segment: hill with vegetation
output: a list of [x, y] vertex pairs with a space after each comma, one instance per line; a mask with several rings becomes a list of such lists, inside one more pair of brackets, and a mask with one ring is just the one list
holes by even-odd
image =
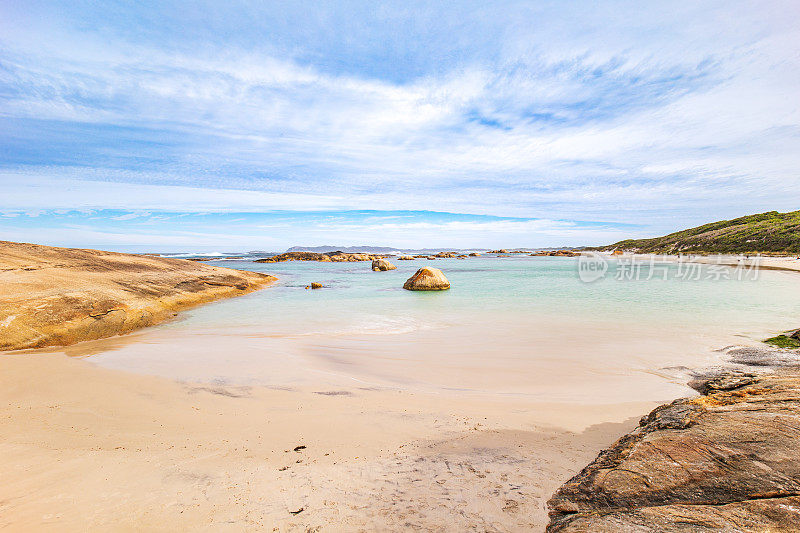
[[620, 250], [642, 253], [669, 254], [685, 253], [768, 254], [800, 254], [800, 211], [783, 213], [769, 212], [716, 222], [654, 238], [625, 240], [598, 249], [603, 251]]

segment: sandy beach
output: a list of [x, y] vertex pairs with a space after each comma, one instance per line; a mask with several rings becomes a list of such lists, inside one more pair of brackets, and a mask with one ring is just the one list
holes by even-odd
[[[598, 453], [635, 425], [639, 415], [653, 407], [652, 402], [619, 406], [564, 406], [466, 400], [356, 387], [337, 390], [283, 390], [182, 383], [99, 368], [86, 361], [55, 354], [0, 356], [0, 471], [0, 527], [5, 531], [224, 531], [263, 530], [290, 531], [371, 531], [413, 529], [436, 531], [541, 531], [546, 523], [546, 498]], [[586, 427], [587, 421], [607, 415], [627, 421]], [[572, 427], [574, 432], [556, 426], [557, 421]]]
[[[652, 325], [628, 323], [610, 331], [606, 322], [579, 321], [581, 335], [574, 336], [575, 326], [538, 317], [536, 337], [528, 324], [496, 320], [490, 328], [453, 325], [397, 335], [275, 335], [266, 322], [228, 327], [274, 304], [286, 314], [294, 304], [307, 315], [302, 327], [310, 327], [311, 309], [327, 320], [320, 294], [339, 307], [358, 295], [353, 288], [337, 292], [304, 291], [285, 284], [194, 311], [189, 319], [162, 327], [59, 347], [0, 354], [0, 528], [7, 531], [402, 531], [542, 531], [548, 523], [546, 502], [556, 490], [663, 401], [694, 394], [684, 386], [687, 368], [657, 371], [686, 340], [657, 335]], [[197, 276], [195, 262], [172, 262], [172, 276]], [[698, 336], [693, 346], [721, 342], [728, 334]], [[220, 274], [256, 279], [250, 274], [202, 264]], [[48, 273], [48, 269], [21, 270], [29, 283]], [[627, 359], [619, 354], [646, 349], [649, 358]], [[575, 283], [571, 262], [568, 271], [549, 277]], [[355, 270], [352, 279], [388, 280]], [[469, 354], [463, 343], [483, 337]], [[411, 300], [432, 310], [437, 301]], [[775, 272], [771, 282], [783, 288], [781, 275]], [[632, 338], [650, 339], [641, 348]], [[701, 355], [679, 354], [691, 362]], [[110, 287], [119, 271], [106, 276]], [[476, 276], [473, 265], [462, 275]]]

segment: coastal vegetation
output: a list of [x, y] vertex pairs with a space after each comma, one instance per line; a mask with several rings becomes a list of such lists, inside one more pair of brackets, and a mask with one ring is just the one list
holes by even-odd
[[800, 340], [793, 336], [789, 336], [783, 334], [767, 339], [763, 342], [775, 346], [779, 348], [784, 348], [795, 349], [800, 348]]
[[772, 211], [764, 213], [715, 222], [676, 232], [661, 237], [641, 239], [629, 239], [596, 249], [603, 251], [623, 250], [638, 253], [665, 254], [691, 253], [696, 254], [771, 254], [779, 255], [800, 254], [800, 211], [782, 213]]

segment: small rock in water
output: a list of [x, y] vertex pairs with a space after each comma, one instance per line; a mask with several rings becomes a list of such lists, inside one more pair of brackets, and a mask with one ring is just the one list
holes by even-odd
[[311, 283], [311, 285], [306, 287], [306, 289], [319, 289], [323, 288], [323, 285], [320, 283], [313, 282], [315, 283]]
[[373, 271], [384, 271], [393, 270], [397, 267], [385, 259], [377, 259], [372, 261], [372, 267], [371, 267]]

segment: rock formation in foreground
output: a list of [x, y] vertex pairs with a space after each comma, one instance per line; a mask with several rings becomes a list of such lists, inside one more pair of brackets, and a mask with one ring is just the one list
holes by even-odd
[[264, 286], [276, 278], [269, 275], [223, 268], [186, 260], [81, 249], [61, 248], [0, 241], [0, 350], [9, 350], [73, 344], [80, 341], [109, 337], [161, 322], [174, 316], [177, 311], [217, 299], [245, 294]]
[[657, 408], [642, 419], [638, 428], [618, 441], [562, 487], [549, 501], [551, 521], [547, 529], [550, 533], [585, 532], [602, 533], [728, 531], [797, 531], [800, 526], [800, 369], [784, 368], [773, 374], [731, 372], [696, 380], [691, 385], [704, 395], [697, 398], [681, 399]]
[[390, 262], [384, 259], [375, 259], [372, 263], [371, 267], [373, 271], [382, 271], [395, 270], [397, 267]]
[[405, 282], [403, 288], [407, 290], [427, 291], [442, 290], [446, 290], [450, 288], [450, 283], [439, 268], [425, 267], [419, 269], [414, 275]]

